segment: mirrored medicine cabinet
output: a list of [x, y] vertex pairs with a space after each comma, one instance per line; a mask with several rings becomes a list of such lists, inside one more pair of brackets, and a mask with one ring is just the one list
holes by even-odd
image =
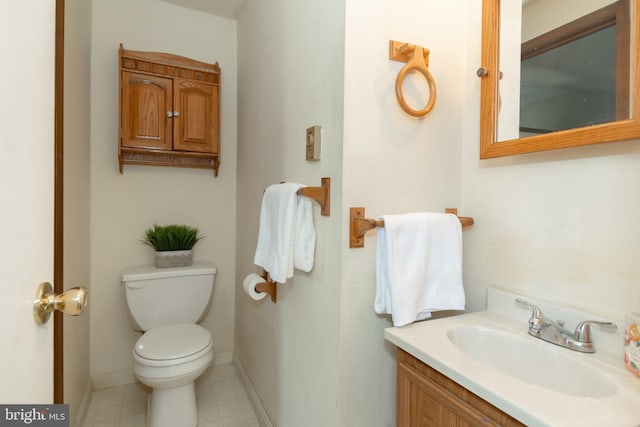
[[482, 0], [482, 56], [478, 75], [481, 79], [480, 158], [489, 158], [640, 138], [640, 54], [640, 21], [639, 0]]

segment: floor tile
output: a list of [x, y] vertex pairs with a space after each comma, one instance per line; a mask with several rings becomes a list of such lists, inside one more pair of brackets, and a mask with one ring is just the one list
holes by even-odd
[[[235, 367], [232, 363], [212, 366], [207, 372], [197, 379], [195, 384], [198, 409], [199, 427], [259, 427], [256, 416], [245, 393]], [[140, 383], [93, 391], [86, 417], [82, 427], [146, 427], [146, 410], [147, 400], [151, 390]]]

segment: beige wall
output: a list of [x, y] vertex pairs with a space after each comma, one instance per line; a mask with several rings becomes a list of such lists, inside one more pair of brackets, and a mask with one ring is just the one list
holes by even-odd
[[[120, 282], [120, 273], [124, 266], [153, 263], [153, 251], [139, 243], [143, 231], [155, 223], [184, 223], [197, 226], [207, 237], [195, 247], [194, 259], [210, 261], [218, 268], [212, 306], [202, 325], [212, 332], [217, 357], [230, 360], [233, 343], [233, 320], [235, 255], [236, 187], [236, 54], [236, 22], [154, 0], [93, 0], [91, 78], [91, 276], [92, 296], [91, 331], [91, 373], [97, 377], [130, 370], [132, 361], [131, 351], [138, 336], [129, 325], [123, 291]], [[214, 178], [212, 170], [134, 166], [126, 166], [122, 175], [118, 172], [117, 154], [118, 120], [118, 47], [121, 42], [128, 49], [168, 52], [207, 62], [219, 62], [222, 72], [221, 105], [221, 165], [218, 178]]]
[[[238, 225], [235, 352], [250, 378], [273, 424], [279, 426], [338, 426], [339, 301], [340, 297], [341, 242], [340, 237], [341, 218], [344, 210], [341, 205], [342, 181], [341, 177], [344, 31], [343, 1], [309, 0], [302, 2], [275, 0], [248, 2], [238, 21], [239, 59], [239, 86]], [[242, 279], [249, 273], [259, 271], [253, 264], [262, 191], [269, 185], [283, 181], [297, 182], [316, 186], [324, 175], [332, 178], [331, 217], [320, 216], [318, 205], [314, 206], [314, 218], [318, 237], [313, 271], [307, 274], [299, 272], [284, 285], [279, 285], [277, 305], [265, 300], [256, 303], [241, 291]], [[322, 161], [305, 162], [305, 129], [313, 125], [322, 125]]]
[[[315, 35], [324, 42], [307, 44], [316, 55], [308, 60], [304, 50], [296, 53], [319, 68], [328, 62], [338, 69], [341, 61], [333, 59], [342, 42], [334, 38], [342, 29], [338, 11], [345, 5], [344, 110], [332, 110], [337, 129], [343, 121], [343, 137], [335, 139], [339, 152], [314, 165], [304, 165], [300, 136], [306, 123], [298, 125], [298, 117], [314, 113], [319, 104], [313, 96], [317, 86], [324, 87], [327, 101], [341, 94], [330, 81], [340, 82], [340, 74], [308, 71], [302, 79], [288, 49], [307, 33], [291, 21], [298, 17], [296, 7], [278, 3], [267, 9], [253, 3], [239, 19], [240, 71], [240, 138], [239, 167], [248, 173], [239, 178], [239, 196], [238, 278], [252, 269], [260, 197], [263, 187], [278, 180], [301, 180], [314, 168], [342, 167], [341, 189], [335, 184], [333, 201], [341, 204], [329, 219], [318, 218], [315, 224], [331, 224], [318, 232], [322, 243], [331, 241], [340, 258], [319, 253], [318, 261], [340, 271], [339, 284], [323, 270], [296, 276], [290, 285], [281, 286], [283, 300], [274, 305], [267, 301], [255, 303], [239, 292], [236, 303], [236, 352], [275, 426], [395, 426], [395, 349], [383, 341], [383, 330], [392, 323], [372, 312], [375, 287], [375, 236], [368, 235], [364, 249], [347, 249], [347, 214], [349, 206], [366, 206], [367, 216], [454, 207], [476, 219], [476, 225], [464, 234], [464, 278], [468, 312], [485, 309], [487, 287], [498, 286], [594, 311], [622, 314], [637, 309], [640, 295], [636, 282], [640, 274], [640, 236], [633, 224], [640, 202], [640, 148], [637, 141], [480, 161], [478, 140], [480, 83], [475, 72], [480, 63], [481, 2], [466, 0], [426, 4], [417, 0], [399, 2], [378, 1], [330, 2], [337, 16]], [[388, 39], [418, 43], [431, 49], [430, 67], [438, 86], [438, 100], [432, 113], [423, 120], [410, 119], [397, 107], [392, 86], [402, 65], [388, 60]], [[339, 228], [341, 239], [337, 244], [329, 234]], [[255, 59], [264, 64], [260, 71], [251, 68]], [[251, 167], [259, 162], [269, 166], [263, 170]]]
[[[461, 214], [473, 214], [463, 209], [460, 194], [460, 171], [463, 112], [466, 38], [465, 0], [433, 3], [419, 0], [346, 2], [345, 103], [344, 126], [343, 202], [345, 215], [351, 206], [364, 206], [368, 217], [419, 211], [443, 212], [446, 207], [459, 207]], [[375, 289], [375, 233], [367, 234], [364, 249], [348, 249], [348, 222], [344, 218], [341, 247], [343, 254], [341, 305], [340, 426], [395, 426], [395, 347], [383, 341], [384, 328], [392, 326], [389, 317], [375, 315], [373, 308]], [[437, 99], [433, 111], [423, 119], [411, 118], [399, 108], [394, 91], [396, 76], [405, 64], [388, 60], [388, 44], [390, 39], [417, 44], [430, 49], [430, 69], [437, 86]], [[408, 78], [405, 83], [406, 92], [411, 92], [412, 84], [424, 86], [424, 80]], [[427, 98], [415, 99], [415, 108], [423, 106]]]
[[[640, 291], [637, 281], [640, 276], [640, 230], [633, 225], [640, 207], [640, 146], [637, 140], [489, 160], [478, 160], [479, 96], [479, 81], [472, 73], [480, 57], [479, 42], [470, 28], [468, 35], [469, 69], [465, 74], [467, 89], [464, 105], [464, 127], [462, 173], [462, 196], [464, 211], [476, 218], [476, 226], [465, 234], [464, 270], [469, 309], [479, 310], [485, 307], [485, 291], [488, 286], [498, 286], [538, 297], [595, 311], [619, 315], [638, 310]], [[480, 6], [470, 2], [469, 14], [474, 17], [480, 13]]]
[[465, 240], [465, 280], [470, 286], [467, 293], [473, 303], [471, 308], [476, 310], [484, 307], [484, 289], [490, 285], [496, 285], [538, 297], [595, 311], [622, 315], [637, 309], [640, 299], [640, 289], [637, 285], [640, 269], [637, 261], [640, 257], [640, 234], [634, 224], [640, 204], [639, 188], [640, 176], [637, 166], [640, 156], [639, 142], [619, 142], [607, 145], [478, 162], [476, 142], [470, 136], [465, 142], [464, 193], [465, 209], [475, 216], [477, 224]]
[[[366, 206], [370, 215], [418, 210], [442, 210], [460, 205], [460, 172], [462, 128], [463, 75], [465, 35], [463, 22], [457, 31], [448, 31], [459, 14], [460, 1], [433, 11], [420, 2], [347, 2], [346, 7], [341, 0], [322, 4], [335, 12], [304, 19], [295, 6], [270, 4], [268, 10], [252, 2], [239, 19], [240, 72], [239, 119], [239, 169], [251, 171], [239, 179], [239, 207], [238, 278], [252, 270], [260, 199], [263, 187], [280, 180], [302, 180], [319, 167], [333, 174], [332, 217], [316, 217], [320, 252], [316, 255], [317, 268], [309, 275], [298, 274], [291, 283], [278, 288], [283, 296], [275, 306], [268, 301], [252, 302], [238, 289], [236, 304], [236, 352], [274, 426], [382, 426], [395, 424], [395, 349], [383, 341], [383, 329], [392, 324], [372, 311], [375, 285], [375, 237], [369, 236], [365, 249], [347, 249], [347, 215], [349, 206]], [[432, 68], [441, 96], [433, 113], [423, 121], [410, 118], [399, 109], [394, 96], [394, 81], [403, 64], [388, 61], [389, 38], [419, 43], [431, 49]], [[324, 126], [323, 159], [318, 163], [304, 164], [303, 128], [315, 122]], [[327, 122], [313, 117], [327, 115], [339, 131], [343, 122], [342, 135], [328, 137]], [[340, 38], [343, 18], [346, 22], [346, 48]], [[251, 70], [249, 59], [265, 64], [258, 70]], [[265, 163], [269, 168], [250, 168], [256, 162]], [[340, 85], [344, 77], [344, 95]], [[305, 49], [291, 50], [304, 44]]]
[[86, 286], [89, 290], [89, 303], [87, 311], [80, 317], [64, 316], [64, 402], [70, 404], [70, 415], [75, 426], [76, 417], [90, 378], [90, 315], [94, 301], [92, 297], [90, 282], [90, 207], [89, 203], [90, 193], [89, 167], [90, 163], [89, 145], [90, 125], [89, 107], [90, 103], [90, 76], [91, 2], [79, 0], [65, 0], [65, 11], [64, 149], [64, 264], [63, 268], [65, 289], [75, 286]]
[[524, 4], [522, 14], [522, 41], [526, 41], [545, 33], [615, 2], [615, 0], [567, 0], [560, 2], [553, 0], [539, 0]]

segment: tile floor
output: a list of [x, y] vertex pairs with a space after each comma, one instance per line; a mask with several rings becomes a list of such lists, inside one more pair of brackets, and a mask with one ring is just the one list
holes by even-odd
[[[199, 427], [259, 427], [258, 421], [237, 374], [235, 366], [231, 363], [214, 366], [196, 380], [196, 392], [198, 409]], [[139, 383], [94, 391], [89, 406], [83, 427], [145, 427], [146, 415], [146, 400], [151, 390]]]

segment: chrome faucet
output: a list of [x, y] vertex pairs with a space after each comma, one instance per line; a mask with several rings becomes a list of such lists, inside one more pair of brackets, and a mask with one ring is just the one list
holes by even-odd
[[532, 336], [563, 347], [580, 352], [591, 353], [595, 352], [595, 348], [591, 339], [591, 325], [608, 328], [617, 329], [616, 323], [586, 320], [579, 323], [574, 332], [570, 331], [564, 327], [564, 322], [560, 321], [555, 321], [545, 316], [538, 306], [516, 297], [515, 302], [532, 308], [532, 315], [528, 322], [529, 327], [528, 332]]

